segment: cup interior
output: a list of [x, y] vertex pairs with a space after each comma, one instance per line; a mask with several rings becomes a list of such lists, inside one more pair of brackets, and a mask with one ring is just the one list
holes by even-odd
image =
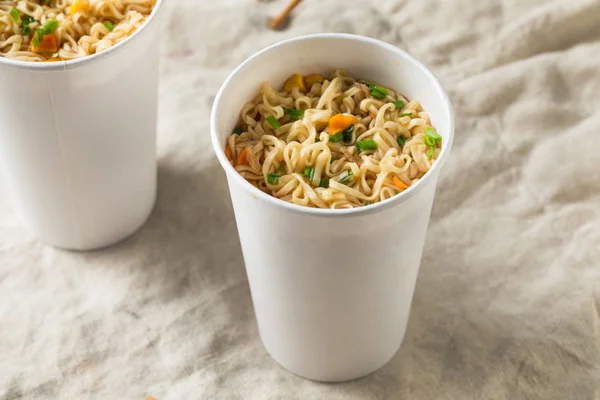
[[[224, 155], [224, 144], [238, 120], [240, 111], [245, 103], [255, 97], [262, 81], [269, 81], [276, 89], [281, 88], [284, 82], [291, 74], [298, 73], [302, 74], [319, 73], [327, 76], [335, 69], [344, 69], [354, 78], [368, 79], [398, 91], [410, 100], [416, 99], [429, 114], [433, 125], [442, 137], [442, 151], [431, 171], [423, 177], [422, 181], [436, 169], [440, 169], [450, 149], [453, 136], [453, 115], [451, 105], [445, 92], [436, 78], [425, 66], [399, 48], [377, 40], [360, 36], [344, 34], [320, 34], [301, 37], [278, 43], [259, 52], [240, 65], [225, 82], [215, 100], [211, 118], [212, 139], [216, 154], [228, 175], [232, 172], [237, 174]], [[422, 182], [419, 182], [394, 199], [417, 188]], [[248, 184], [249, 189], [262, 194], [259, 190]]]

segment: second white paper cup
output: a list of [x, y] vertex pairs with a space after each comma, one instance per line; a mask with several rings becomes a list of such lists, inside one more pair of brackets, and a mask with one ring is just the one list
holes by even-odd
[[83, 58], [64, 62], [38, 63], [0, 59], [0, 119], [3, 125], [0, 131], [0, 162], [17, 209], [29, 230], [46, 243], [63, 248], [85, 250], [106, 246], [127, 237], [143, 224], [153, 208], [156, 190], [156, 137], [158, 69], [162, 0], [158, 0], [149, 19], [126, 40], [100, 53]]
[[[256, 54], [236, 69], [225, 82], [216, 98], [211, 118], [211, 131], [214, 148], [219, 160], [226, 172], [261, 339], [270, 355], [285, 368], [306, 378], [323, 381], [343, 381], [361, 377], [377, 370], [391, 359], [398, 349], [404, 337], [439, 173], [450, 150], [454, 130], [452, 109], [446, 94], [435, 77], [423, 65], [401, 50], [383, 42], [359, 36], [340, 34], [321, 34], [302, 37], [279, 43]], [[335, 68], [347, 69], [353, 76], [372, 80], [398, 90], [410, 99], [419, 99], [442, 138], [443, 150], [431, 170], [415, 185], [393, 198], [371, 206], [347, 210], [325, 210], [297, 206], [272, 197], [258, 190], [237, 173], [228, 161], [223, 151], [226, 140], [236, 123], [243, 104], [254, 96], [261, 81], [268, 80], [278, 87], [292, 73], [326, 73]]]

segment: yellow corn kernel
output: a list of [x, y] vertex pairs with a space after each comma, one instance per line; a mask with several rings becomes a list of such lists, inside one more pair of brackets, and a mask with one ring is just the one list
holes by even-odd
[[288, 92], [291, 92], [294, 87], [298, 87], [301, 92], [306, 92], [306, 87], [304, 82], [304, 78], [299, 74], [294, 74], [288, 78], [284, 84], [284, 90]]
[[322, 76], [318, 74], [310, 74], [304, 77], [308, 90], [310, 90], [311, 89], [313, 84], [318, 83], [322, 83], [326, 79]]
[[73, 15], [78, 12], [86, 13], [89, 11], [90, 3], [89, 5], [89, 0], [74, 0], [71, 5], [70, 8], [70, 15]]

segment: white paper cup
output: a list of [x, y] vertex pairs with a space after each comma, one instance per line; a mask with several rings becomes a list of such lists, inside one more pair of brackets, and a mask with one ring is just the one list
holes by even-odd
[[[211, 132], [214, 149], [227, 176], [261, 339], [270, 355], [285, 368], [306, 378], [323, 381], [344, 381], [370, 374], [388, 362], [398, 349], [404, 336], [439, 173], [450, 151], [454, 130], [452, 109], [447, 96], [437, 80], [429, 70], [402, 50], [374, 39], [346, 34], [321, 34], [301, 37], [279, 43], [259, 52], [240, 65], [227, 79], [216, 97], [211, 116]], [[353, 76], [374, 80], [421, 102], [443, 140], [441, 154], [431, 169], [418, 183], [395, 197], [368, 207], [342, 210], [315, 209], [294, 205], [267, 195], [253, 186], [235, 171], [224, 154], [224, 145], [237, 121], [242, 106], [255, 95], [261, 81], [267, 80], [279, 87], [291, 73], [325, 73], [335, 68], [347, 69]]]
[[84, 250], [107, 246], [129, 236], [145, 222], [154, 205], [156, 189], [156, 133], [159, 43], [162, 0], [158, 0], [150, 17], [130, 38], [100, 53], [71, 61], [47, 63], [23, 62], [0, 58], [0, 164], [5, 172], [9, 191], [26, 226], [44, 242], [62, 248]]

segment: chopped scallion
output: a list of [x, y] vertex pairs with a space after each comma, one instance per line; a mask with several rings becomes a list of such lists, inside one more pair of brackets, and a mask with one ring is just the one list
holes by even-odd
[[21, 20], [24, 25], [26, 24], [28, 25], [36, 21], [33, 17], [30, 16], [25, 14], [21, 16]]
[[404, 136], [400, 136], [396, 138], [397, 142], [400, 147], [404, 146], [405, 142], [406, 142], [406, 138], [402, 137]]
[[343, 141], [346, 142], [351, 142], [352, 138], [352, 135], [354, 131], [354, 126], [355, 125], [351, 124], [342, 132]]
[[303, 116], [304, 110], [294, 109], [283, 108], [285, 114], [289, 115], [291, 121], [295, 121], [300, 120]]
[[18, 23], [21, 16], [21, 12], [15, 8], [13, 7], [9, 12], [9, 14], [14, 23]]
[[351, 170], [349, 170], [346, 176], [338, 181], [342, 184], [347, 184], [350, 180], [353, 174]]
[[356, 142], [356, 145], [360, 152], [362, 152], [366, 150], [372, 150], [377, 149], [377, 144], [374, 140], [370, 139], [366, 140]]
[[274, 116], [270, 116], [266, 118], [266, 120], [274, 129], [278, 129], [281, 125], [280, 124], [275, 118]]
[[428, 146], [435, 146], [435, 139], [431, 136], [427, 136], [427, 134], [424, 138], [424, 143]]
[[399, 110], [405, 107], [405, 105], [404, 101], [400, 100], [398, 100], [393, 102], [394, 105], [396, 110]]
[[314, 177], [315, 172], [315, 168], [307, 167], [306, 167], [304, 171], [304, 175], [308, 177], [309, 178], [309, 182], [313, 182], [312, 181]]
[[426, 129], [425, 130], [424, 134], [425, 132], [426, 137], [431, 137], [434, 141], [435, 143], [439, 143], [442, 139], [440, 135], [432, 128], [431, 127]]
[[380, 86], [374, 85], [369, 85], [370, 87], [370, 95], [378, 99], [384, 99], [388, 96], [388, 91], [384, 88]]
[[233, 129], [232, 134], [234, 134], [239, 135], [243, 133], [243, 130], [241, 128], [237, 127]]
[[315, 140], [315, 142], [320, 142], [320, 138], [316, 137]]
[[32, 17], [28, 15], [24, 14], [22, 15], [21, 16], [21, 33], [24, 35], [29, 35], [31, 32], [30, 24], [37, 21]]
[[364, 204], [366, 205], [370, 205], [374, 203], [372, 201], [368, 201]]
[[106, 28], [111, 32], [114, 30], [114, 26], [110, 21], [106, 21], [103, 23]]
[[276, 185], [278, 182], [278, 178], [281, 177], [281, 174], [275, 173], [269, 173], [267, 177], [267, 181], [269, 184]]
[[412, 112], [408, 112], [406, 113], [400, 113], [398, 114], [398, 118], [404, 117], [407, 116], [411, 116], [412, 114]]
[[332, 135], [329, 137], [329, 141], [333, 143], [337, 143], [341, 141], [343, 138], [343, 137], [342, 133], [337, 133], [339, 134]]
[[38, 47], [41, 42], [43, 38], [43, 31], [42, 29], [38, 29], [33, 39], [33, 45], [36, 47]]
[[425, 129], [425, 134], [424, 143], [429, 146], [428, 155], [428, 159], [432, 161], [435, 148], [437, 143], [441, 142], [442, 139], [440, 135], [432, 128], [429, 128]]
[[52, 33], [58, 28], [59, 24], [57, 20], [52, 19], [47, 21], [41, 29], [44, 36]]
[[320, 181], [319, 187], [323, 188], [327, 188], [328, 186], [328, 182], [326, 178], [322, 178]]

